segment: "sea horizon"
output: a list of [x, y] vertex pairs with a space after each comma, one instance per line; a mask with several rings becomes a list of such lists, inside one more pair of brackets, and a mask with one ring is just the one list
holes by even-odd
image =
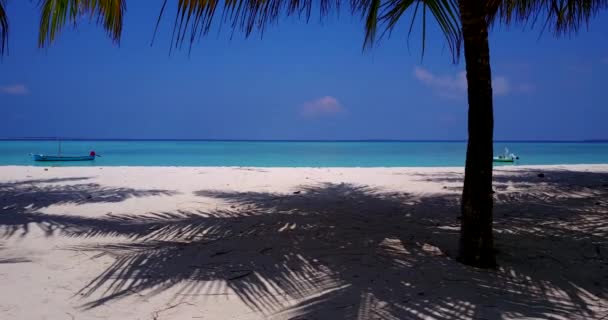
[[[169, 166], [238, 167], [460, 167], [465, 165], [467, 141], [391, 140], [340, 141], [268, 140], [180, 140], [174, 139], [156, 140], [60, 139], [21, 139], [19, 140], [0, 140], [0, 165], [71, 166]], [[503, 154], [505, 148], [521, 158], [514, 165], [604, 164], [608, 164], [608, 142], [554, 141], [494, 141], [495, 156]], [[92, 161], [64, 162], [34, 162], [31, 154], [58, 155], [60, 146], [62, 155], [83, 156], [92, 151], [101, 156]]]
[[[184, 141], [217, 142], [423, 142], [434, 143], [467, 142], [469, 139], [245, 139], [221, 139], [199, 138], [90, 138], [68, 137], [3, 137], [0, 141]], [[606, 139], [549, 139], [498, 139], [492, 140], [496, 143], [508, 142], [519, 143], [608, 143], [608, 138]]]

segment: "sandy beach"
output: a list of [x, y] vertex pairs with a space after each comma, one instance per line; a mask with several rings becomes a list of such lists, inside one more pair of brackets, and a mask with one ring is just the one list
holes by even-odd
[[495, 270], [478, 270], [455, 262], [459, 225], [459, 200], [463, 175], [463, 168], [235, 168], [204, 167], [52, 167], [4, 166], [0, 168], [0, 319], [490, 319], [608, 319], [608, 165], [569, 165], [565, 166], [495, 167], [495, 237], [499, 267]]

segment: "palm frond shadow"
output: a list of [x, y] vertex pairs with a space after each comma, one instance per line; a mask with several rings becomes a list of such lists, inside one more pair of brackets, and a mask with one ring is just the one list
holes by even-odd
[[[68, 215], [46, 215], [39, 212], [39, 210], [53, 205], [72, 204], [80, 205], [91, 203], [120, 202], [133, 197], [168, 196], [178, 194], [174, 191], [168, 190], [141, 190], [117, 187], [105, 187], [95, 183], [64, 184], [90, 179], [89, 177], [75, 177], [71, 178], [58, 178], [10, 182], [0, 183], [0, 238], [10, 237], [18, 233], [24, 237], [29, 231], [29, 223], [38, 224], [48, 235], [52, 235], [55, 231], [79, 230], [83, 233], [73, 233], [79, 236], [93, 236], [104, 230], [103, 224], [105, 220]], [[79, 227], [84, 224], [89, 224], [97, 226], [86, 232]], [[113, 221], [107, 228], [117, 229], [117, 224]]]
[[[608, 185], [608, 173], [601, 172], [581, 171], [572, 171], [564, 169], [535, 169], [527, 168], [507, 170], [498, 168], [494, 168], [493, 175], [493, 183], [495, 190], [500, 191], [508, 190], [519, 191], [523, 191], [533, 188], [535, 193], [546, 192], [550, 192], [557, 195], [562, 194], [569, 197], [575, 193], [587, 190], [605, 189]], [[424, 174], [416, 174], [420, 180], [446, 184], [455, 184], [455, 187], [449, 187], [445, 189], [456, 190], [463, 184], [463, 174], [448, 172], [444, 173]]]
[[0, 264], [6, 264], [23, 263], [30, 262], [30, 260], [23, 258], [14, 257], [12, 258], [0, 258]]
[[606, 223], [597, 218], [607, 212], [589, 209], [585, 198], [567, 197], [568, 189], [563, 190], [563, 197], [550, 199], [553, 210], [548, 211], [530, 191], [497, 202], [496, 232], [500, 269], [492, 271], [478, 270], [461, 265], [453, 259], [458, 239], [458, 196], [454, 193], [426, 196], [389, 192], [374, 187], [345, 184], [322, 184], [301, 187], [298, 194], [248, 193], [213, 191], [199, 191], [196, 195], [224, 200], [233, 209], [218, 211], [159, 213], [144, 217], [140, 215], [107, 216], [102, 223], [91, 224], [89, 220], [63, 231], [74, 236], [87, 235], [83, 230], [102, 225], [96, 233], [146, 239], [130, 243], [124, 242], [75, 247], [71, 249], [93, 251], [113, 258], [115, 262], [79, 292], [88, 302], [82, 307], [93, 308], [131, 295], [150, 296], [174, 288], [176, 300], [193, 300], [210, 295], [236, 295], [253, 310], [278, 317], [392, 319], [436, 317], [445, 319], [519, 317], [544, 317], [592, 318], [601, 311], [601, 303], [608, 298]]
[[0, 264], [8, 264], [21, 263], [32, 262], [29, 259], [18, 256], [7, 256], [3, 251], [5, 250], [4, 245], [0, 243]]

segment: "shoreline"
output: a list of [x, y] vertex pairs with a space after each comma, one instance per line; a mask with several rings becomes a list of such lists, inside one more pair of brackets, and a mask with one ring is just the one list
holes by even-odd
[[[198, 166], [173, 166], [169, 165], [155, 166], [135, 166], [127, 165], [105, 166], [99, 166], [91, 165], [87, 166], [69, 165], [65, 166], [61, 165], [0, 165], [0, 168], [208, 168], [231, 169], [341, 169], [403, 169], [419, 169], [423, 170], [430, 169], [447, 169], [454, 170], [463, 169], [464, 171], [465, 166], [389, 166], [356, 167], [310, 166], [293, 167], [285, 166]], [[604, 163], [592, 163], [570, 164], [552, 164], [516, 165], [502, 164], [493, 166], [494, 169], [501, 168], [499, 169], [510, 168], [515, 170], [518, 169], [551, 168], [571, 168], [604, 167], [608, 166], [608, 162]]]

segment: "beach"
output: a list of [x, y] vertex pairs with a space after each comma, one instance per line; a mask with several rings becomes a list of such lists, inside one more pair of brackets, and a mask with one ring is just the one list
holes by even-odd
[[583, 165], [504, 166], [494, 168], [494, 229], [498, 266], [496, 270], [475, 269], [456, 262], [463, 167], [324, 168], [199, 167], [78, 167], [0, 166], [0, 319], [491, 319], [608, 319], [608, 164]]

